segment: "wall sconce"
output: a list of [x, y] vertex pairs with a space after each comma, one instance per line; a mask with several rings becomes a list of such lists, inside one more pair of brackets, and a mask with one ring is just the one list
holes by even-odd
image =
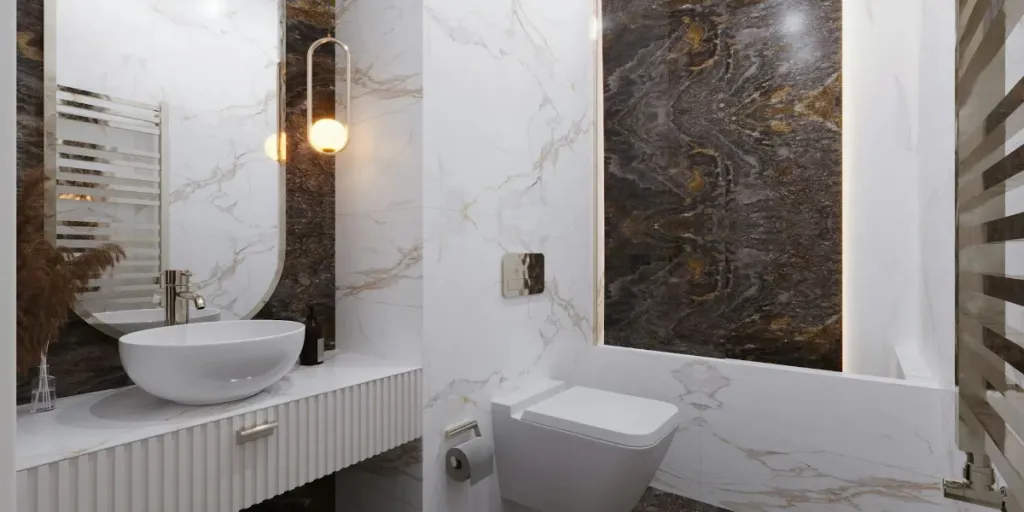
[[[318, 40], [311, 45], [307, 53], [307, 138], [313, 148], [317, 151], [324, 154], [335, 154], [345, 149], [349, 141], [349, 131], [351, 115], [351, 54], [349, 48], [339, 40], [329, 36]], [[346, 113], [346, 119], [344, 123], [340, 122], [336, 119], [326, 118], [313, 122], [313, 56], [316, 48], [328, 43], [332, 43], [342, 48], [346, 57], [345, 103]]]

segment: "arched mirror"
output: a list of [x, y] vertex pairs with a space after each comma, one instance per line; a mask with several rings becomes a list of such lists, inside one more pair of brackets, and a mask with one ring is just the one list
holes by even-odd
[[118, 244], [126, 257], [79, 296], [77, 314], [112, 336], [165, 325], [167, 305], [163, 290], [168, 269], [187, 277], [192, 322], [251, 318], [263, 305], [275, 287], [284, 261], [284, 182], [282, 120], [283, 7], [280, 0], [154, 0], [145, 2], [48, 0], [46, 71], [46, 168], [52, 184], [47, 194], [47, 235], [59, 245], [81, 252], [107, 244]]

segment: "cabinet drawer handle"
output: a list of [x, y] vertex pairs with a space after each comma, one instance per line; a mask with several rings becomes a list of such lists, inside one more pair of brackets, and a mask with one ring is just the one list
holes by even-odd
[[278, 422], [272, 422], [270, 423], [237, 431], [236, 438], [236, 444], [240, 445], [272, 435], [276, 430], [278, 426]]

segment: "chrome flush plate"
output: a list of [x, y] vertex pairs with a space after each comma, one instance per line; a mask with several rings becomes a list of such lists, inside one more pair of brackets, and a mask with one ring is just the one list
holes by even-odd
[[509, 298], [540, 294], [545, 291], [545, 259], [542, 253], [511, 253], [504, 255], [502, 262], [502, 293], [504, 298]]

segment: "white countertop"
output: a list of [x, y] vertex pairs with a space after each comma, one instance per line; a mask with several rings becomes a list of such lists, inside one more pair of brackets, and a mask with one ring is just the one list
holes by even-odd
[[418, 366], [399, 364], [354, 354], [337, 354], [322, 365], [313, 367], [298, 367], [273, 386], [250, 398], [236, 402], [207, 406], [184, 406], [154, 397], [134, 386], [59, 399], [53, 411], [35, 414], [29, 412], [29, 406], [19, 407], [17, 413], [17, 466], [18, 471], [145, 439], [175, 431], [388, 377], [418, 370]]

